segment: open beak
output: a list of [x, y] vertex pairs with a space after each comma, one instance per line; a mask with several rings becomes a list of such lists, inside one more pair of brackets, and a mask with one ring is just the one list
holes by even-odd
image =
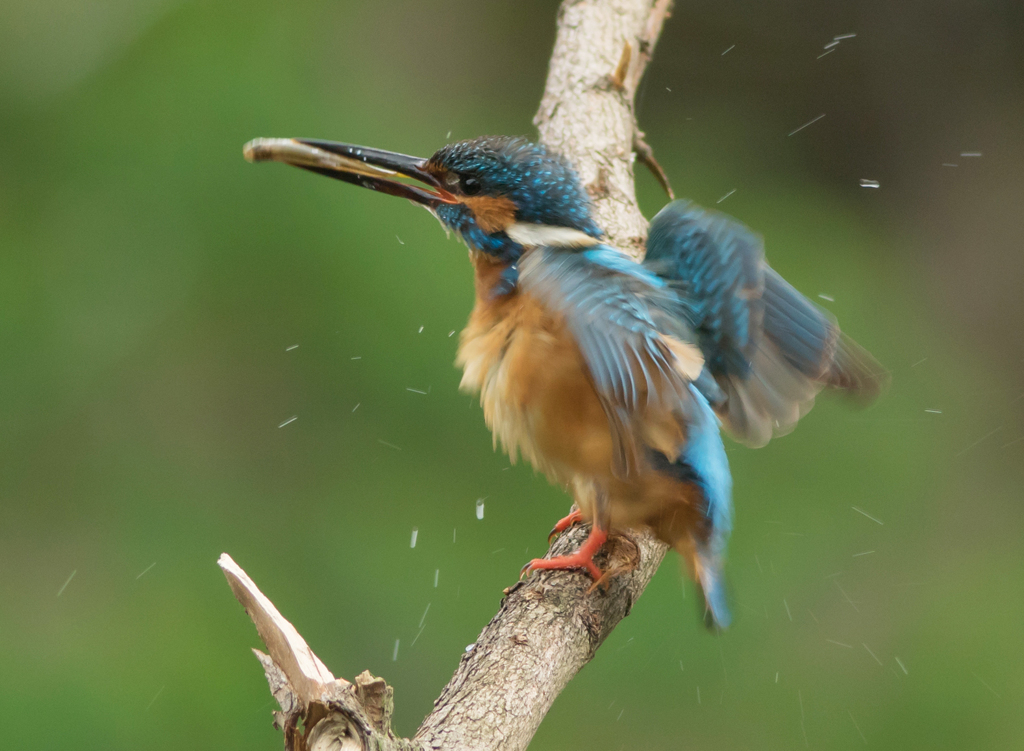
[[[444, 203], [456, 203], [457, 199], [441, 186], [436, 177], [425, 169], [426, 159], [349, 144], [310, 139], [256, 138], [243, 146], [243, 155], [249, 162], [276, 161], [286, 163], [323, 175], [391, 195], [403, 197], [431, 208]], [[412, 178], [427, 187], [403, 182], [396, 178]]]

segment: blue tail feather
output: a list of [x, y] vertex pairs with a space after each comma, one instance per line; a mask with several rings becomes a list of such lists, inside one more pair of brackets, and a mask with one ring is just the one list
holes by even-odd
[[731, 623], [731, 614], [726, 601], [726, 588], [724, 584], [721, 568], [721, 561], [714, 560], [714, 556], [707, 556], [699, 553], [700, 567], [699, 582], [704, 596], [706, 607], [704, 620], [706, 625], [710, 628], [726, 629]]
[[708, 612], [715, 626], [726, 628], [731, 621], [722, 574], [722, 570], [728, 538], [732, 529], [731, 476], [719, 428], [719, 421], [704, 396], [691, 384], [690, 389], [698, 405], [688, 429], [687, 444], [681, 459], [693, 470], [704, 497], [708, 529], [707, 539], [696, 541], [695, 572], [704, 594]]

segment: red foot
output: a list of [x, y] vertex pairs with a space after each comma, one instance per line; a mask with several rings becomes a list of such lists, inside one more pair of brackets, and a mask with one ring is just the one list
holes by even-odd
[[578, 509], [574, 509], [570, 514], [556, 522], [548, 537], [549, 546], [555, 537], [563, 532], [574, 524], [583, 520], [581, 513]]
[[587, 571], [596, 582], [602, 578], [602, 572], [593, 561], [593, 557], [607, 539], [607, 533], [595, 527], [577, 552], [566, 556], [560, 556], [550, 559], [534, 559], [524, 566], [520, 576], [531, 570], [550, 570], [583, 569]]

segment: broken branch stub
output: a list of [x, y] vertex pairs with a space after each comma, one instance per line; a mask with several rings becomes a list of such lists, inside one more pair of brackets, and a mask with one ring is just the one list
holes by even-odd
[[291, 623], [284, 618], [269, 599], [259, 590], [249, 576], [227, 554], [223, 553], [217, 562], [223, 571], [234, 594], [252, 620], [271, 657], [281, 670], [298, 697], [305, 703], [321, 700], [326, 694], [329, 685], [347, 686], [348, 682], [343, 679], [336, 679], [309, 647]]
[[274, 714], [275, 726], [284, 732], [286, 751], [354, 751], [358, 749], [374, 749], [378, 751], [422, 751], [423, 746], [393, 736], [390, 726], [393, 704], [393, 691], [384, 680], [364, 671], [352, 683], [332, 675], [293, 626], [258, 588], [246, 572], [225, 553], [217, 560], [233, 592], [250, 617], [270, 654], [252, 650], [263, 666], [270, 689], [282, 709]]

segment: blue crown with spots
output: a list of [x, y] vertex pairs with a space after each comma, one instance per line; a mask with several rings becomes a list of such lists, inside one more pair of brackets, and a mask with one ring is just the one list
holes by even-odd
[[[430, 166], [459, 176], [464, 192], [466, 187], [480, 195], [508, 197], [515, 205], [517, 222], [575, 228], [597, 239], [603, 234], [590, 216], [590, 200], [577, 175], [565, 158], [521, 137], [485, 136], [447, 145], [436, 152], [429, 160]], [[458, 220], [450, 226], [460, 232]], [[439, 216], [446, 222], [446, 217], [439, 212]]]

